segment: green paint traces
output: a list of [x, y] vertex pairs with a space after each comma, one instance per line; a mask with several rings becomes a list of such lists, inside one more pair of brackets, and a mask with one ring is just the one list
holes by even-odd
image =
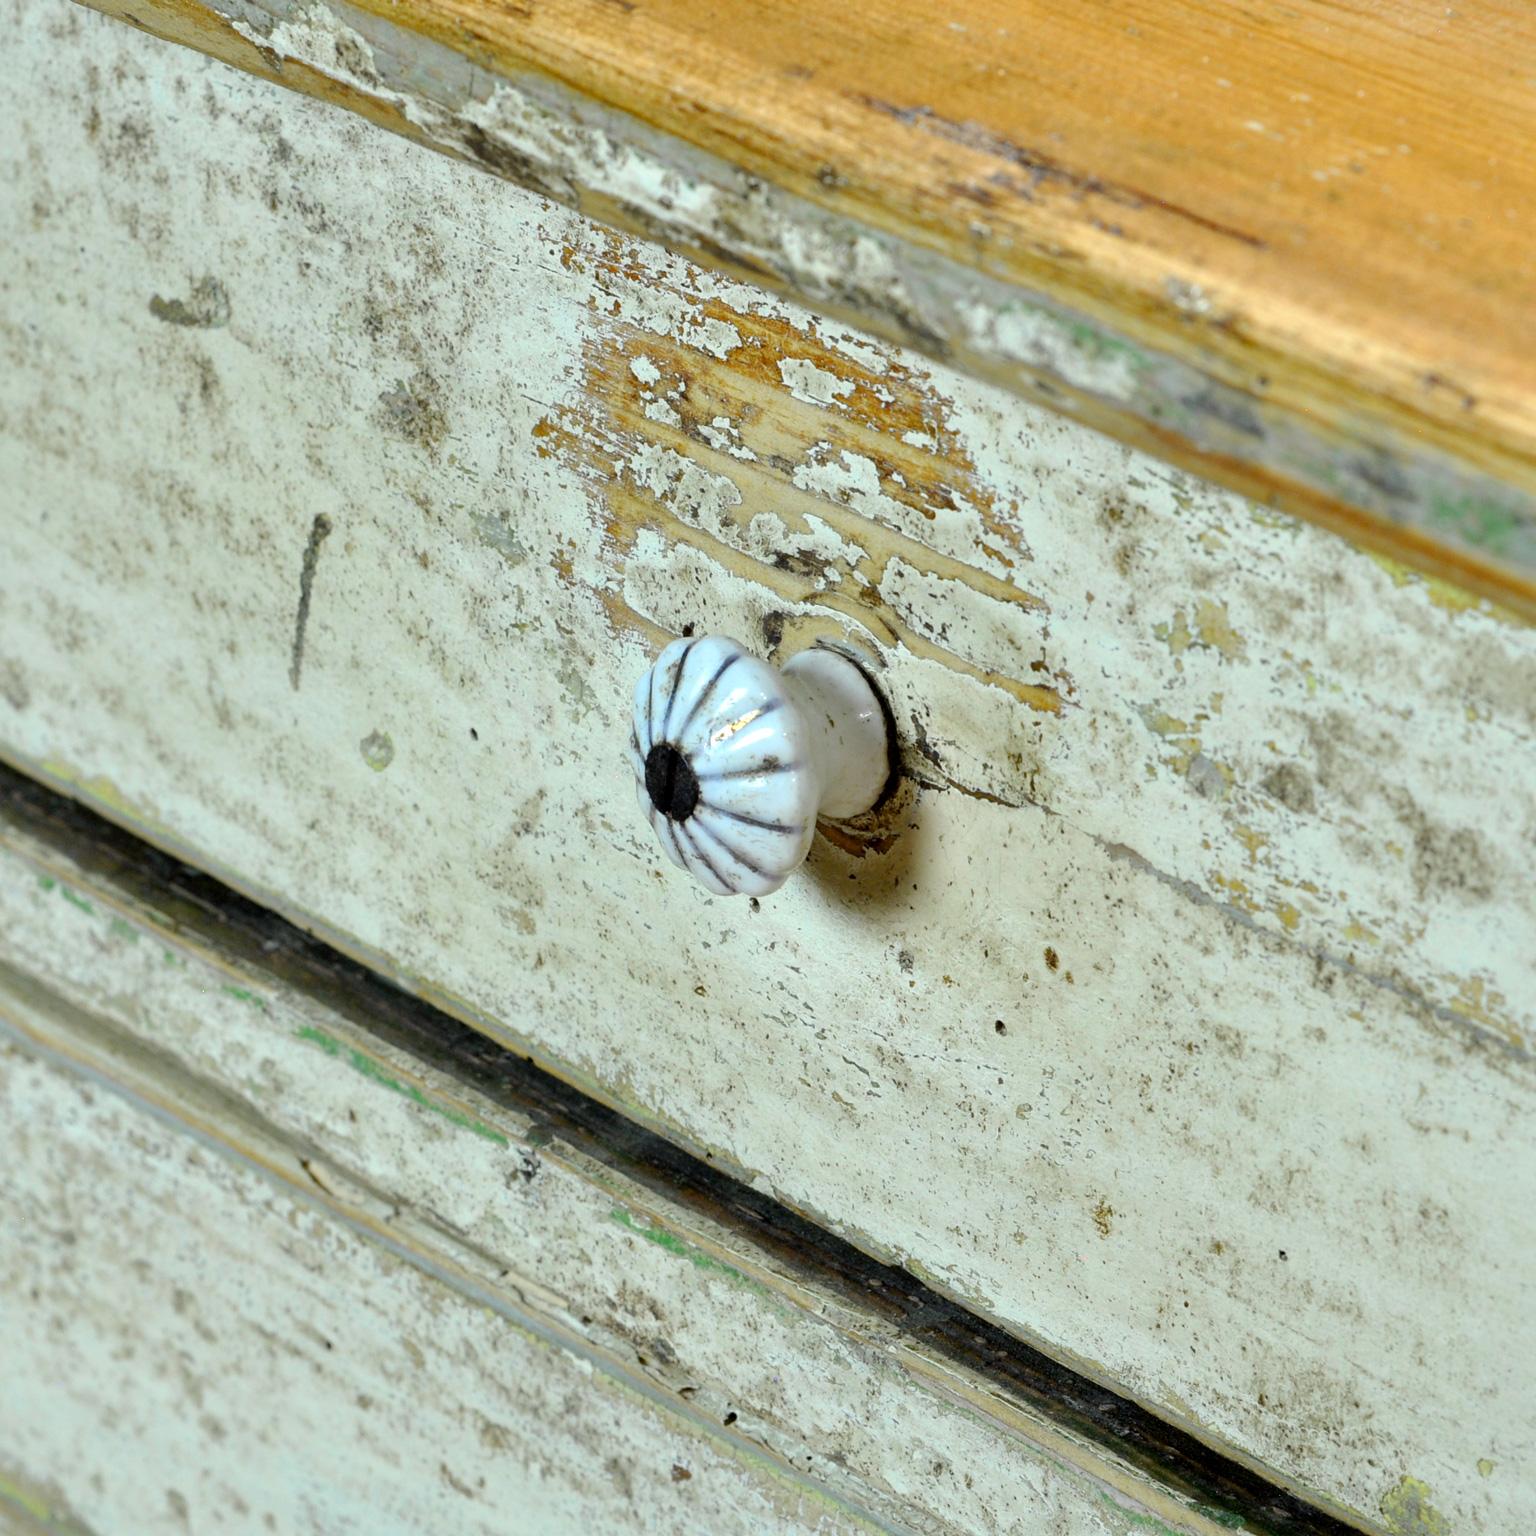
[[266, 1011], [267, 1006], [265, 1000], [247, 988], [226, 983], [221, 989], [225, 993], [261, 1011]]
[[89, 901], [66, 884], [62, 884], [54, 877], [45, 873], [37, 873], [37, 881], [39, 888], [46, 892], [57, 890], [64, 899], [83, 912], [94, 915], [96, 909]]
[[1467, 543], [1496, 555], [1508, 555], [1513, 537], [1522, 530], [1522, 519], [1504, 503], [1484, 495], [1464, 494], [1459, 496], [1437, 495], [1430, 500], [1431, 523], [1449, 529]]
[[1244, 1517], [1234, 1512], [1216, 1507], [1197, 1504], [1193, 1506], [1195, 1512], [1205, 1517], [1215, 1524], [1224, 1528], [1236, 1530], [1245, 1528], [1247, 1523]]
[[119, 916], [113, 915], [109, 922], [109, 930], [113, 936], [131, 943], [137, 942], [140, 936], [139, 931], [131, 924]]
[[1106, 1493], [1100, 1492], [1100, 1500], [1114, 1510], [1121, 1520], [1130, 1526], [1155, 1532], [1157, 1536], [1177, 1536], [1173, 1529], [1154, 1516], [1129, 1510], [1118, 1501]]
[[1430, 1490], [1426, 1483], [1404, 1474], [1394, 1488], [1382, 1497], [1379, 1507], [1392, 1536], [1449, 1536], [1449, 1528], [1444, 1517], [1430, 1502]]
[[1148, 368], [1150, 360], [1141, 349], [1124, 339], [1101, 330], [1084, 321], [1069, 319], [1064, 322], [1064, 328], [1075, 346], [1094, 360], [1122, 359], [1138, 370]]
[[0, 1512], [8, 1504], [29, 1516], [31, 1523], [41, 1527], [53, 1536], [93, 1536], [91, 1530], [63, 1505], [56, 1494], [52, 1496], [28, 1487], [20, 1481], [0, 1473]]
[[407, 1099], [453, 1124], [501, 1147], [509, 1146], [506, 1136], [481, 1122], [430, 1098], [414, 1085], [403, 1083], [391, 1075], [375, 1060], [317, 1027], [304, 1025], [294, 1031], [296, 1037], [316, 1046], [330, 1056], [342, 1060], [367, 1079]]
[[112, 780], [104, 776], [89, 776], [62, 759], [46, 759], [37, 765], [39, 776], [54, 783], [55, 787], [77, 791], [82, 796], [113, 812], [115, 817], [138, 831], [169, 834], [169, 830], [157, 816], [131, 802]]
[[[1180, 1536], [1177, 1532], [1160, 1519], [1150, 1514], [1129, 1509], [1117, 1499], [1100, 1488], [1097, 1493], [1100, 1501], [1115, 1511], [1116, 1515], [1128, 1526], [1153, 1532], [1157, 1536]], [[1245, 1523], [1240, 1519], [1235, 1519], [1226, 1512], [1194, 1505], [1195, 1512], [1206, 1516], [1225, 1526], [1239, 1527]]]
[[614, 1207], [609, 1214], [612, 1221], [675, 1256], [685, 1259], [701, 1272], [718, 1275], [767, 1299], [774, 1299], [768, 1288], [736, 1268], [662, 1228], [637, 1223], [629, 1211], [621, 1207]]
[[47, 1522], [51, 1517], [52, 1511], [48, 1503], [19, 1484], [0, 1475], [0, 1497], [16, 1505], [37, 1520]]

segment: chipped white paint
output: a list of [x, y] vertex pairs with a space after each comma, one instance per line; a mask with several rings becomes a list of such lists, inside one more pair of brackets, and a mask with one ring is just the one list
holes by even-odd
[[853, 393], [853, 383], [815, 365], [805, 358], [782, 359], [778, 365], [780, 376], [795, 398], [811, 404], [828, 405]]
[[[959, 259], [886, 227], [872, 228], [847, 210], [833, 211], [535, 72], [493, 76], [461, 54], [339, 0], [294, 8], [288, 0], [206, 0], [206, 19], [234, 34], [199, 41], [259, 67], [291, 59], [303, 65], [303, 86], [390, 112], [424, 140], [588, 214], [712, 263], [722, 258], [792, 296], [987, 377], [1099, 428], [1107, 420], [1138, 443], [1150, 433], [1170, 451], [1247, 487], [1252, 473], [1305, 508], [1336, 501], [1517, 568], [1536, 566], [1536, 523], [1518, 463], [1506, 462], [1503, 481], [1485, 464], [1454, 456], [1357, 411], [1330, 432], [1302, 405], [1279, 406], [1263, 389], [1236, 388], [1225, 366], [1149, 348], [1134, 322], [1123, 332], [1115, 322], [993, 274], [991, 226], [970, 223], [971, 250]], [[1210, 288], [1211, 272], [1197, 260], [1166, 249], [1161, 295], [1182, 319], [1243, 326], [1243, 301]], [[97, 7], [152, 29], [164, 18], [121, 0], [90, 0]], [[173, 30], [186, 19], [168, 6]]]
[[[388, 1045], [330, 1002], [315, 978], [285, 981], [233, 950], [219, 924], [74, 865], [67, 850], [0, 816], [0, 1105], [6, 1114], [8, 1218], [0, 1229], [0, 1336], [9, 1387], [0, 1397], [0, 1520], [17, 1484], [51, 1490], [95, 1531], [176, 1529], [184, 1506], [192, 1529], [257, 1530], [267, 1513], [296, 1536], [350, 1529], [477, 1530], [580, 1531], [922, 1531], [936, 1536], [1046, 1529], [1058, 1536], [1220, 1536], [1225, 1524], [1015, 1402], [953, 1361], [938, 1361], [847, 1294], [789, 1267], [741, 1233], [558, 1138], [540, 1121]], [[73, 1341], [64, 1370], [59, 1329]]]
[[[1530, 1137], [1532, 974], [1536, 636], [1295, 524], [1021, 406], [1017, 400], [643, 248], [362, 124], [40, 0], [8, 0], [18, 51], [0, 213], [13, 238], [0, 332], [0, 483], [25, 489], [6, 529], [0, 742], [6, 754], [235, 879], [577, 1081], [1058, 1353], [1383, 1530], [1403, 1476], [1427, 1483], [1450, 1529], [1516, 1529], [1536, 1519], [1532, 1488], [1477, 1466], [1519, 1467], [1533, 1433], [1529, 1281], [1536, 1171], [1507, 1152]], [[876, 657], [906, 745], [904, 800], [862, 857], [819, 839], [801, 876], [753, 913], [663, 883], [649, 832], [628, 814], [620, 704], [659, 639], [688, 625], [735, 635], [851, 638]], [[811, 406], [783, 387], [778, 358], [801, 358], [858, 386]], [[681, 427], [646, 419], [630, 360], [645, 356], [667, 387]], [[224, 324], [170, 323], [185, 314], [206, 279], [226, 298]], [[750, 460], [689, 434], [725, 415]], [[383, 769], [358, 748], [376, 732], [394, 749]], [[301, 568], [312, 544], [311, 601], [298, 625]], [[566, 880], [574, 848], [598, 873]]]
[[493, 1299], [475, 1281], [433, 1271], [287, 1190], [85, 1080], [0, 1043], [0, 1108], [7, 1122], [8, 1217], [0, 1236], [6, 1387], [1, 1411], [9, 1485], [55, 1516], [42, 1530], [280, 1532], [318, 1536], [345, 1530], [505, 1532], [672, 1532], [691, 1526], [735, 1533], [887, 1530], [732, 1446], [550, 1337], [508, 1290]]

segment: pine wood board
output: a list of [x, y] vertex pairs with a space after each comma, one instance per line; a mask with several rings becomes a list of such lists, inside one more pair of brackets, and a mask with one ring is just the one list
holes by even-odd
[[280, 0], [99, 0], [102, 9], [379, 120], [717, 269], [758, 282], [942, 360], [1528, 616], [1536, 612], [1536, 386], [1533, 293], [1533, 36], [1518, 7], [1298, 3], [1264, 16], [1206, 2], [1169, 7], [977, 4], [964, 9], [702, 6], [687, 0], [564, 0], [521, 7], [476, 0], [381, 0], [294, 8]]

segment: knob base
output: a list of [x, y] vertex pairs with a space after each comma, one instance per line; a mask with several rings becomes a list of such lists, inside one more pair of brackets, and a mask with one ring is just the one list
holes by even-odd
[[848, 820], [872, 810], [887, 790], [894, 764], [894, 742], [888, 708], [861, 666], [841, 652], [819, 647], [794, 655], [781, 668], [785, 686], [806, 720], [822, 795], [816, 813], [829, 820]]

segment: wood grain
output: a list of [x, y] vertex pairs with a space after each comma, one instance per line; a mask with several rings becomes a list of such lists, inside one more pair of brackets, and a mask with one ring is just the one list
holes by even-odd
[[1142, 5], [971, 5], [959, 20], [942, 7], [707, 7], [694, 0], [544, 0], [527, 7], [468, 0], [373, 0], [290, 16], [282, 6], [166, 0], [130, 6], [101, 6], [298, 86], [406, 123], [408, 130], [598, 216], [840, 314], [1523, 613], [1536, 613], [1536, 322], [1532, 318], [1535, 107], [1525, 82], [1536, 67], [1536, 41], [1517, 7], [1299, 3], [1263, 16], [1190, 1], [1148, 15]]
[[[1511, 1159], [1532, 1113], [1535, 634], [1492, 610], [941, 366], [627, 238], [328, 108], [75, 10], [49, 36], [9, 0], [26, 51], [0, 189], [14, 275], [0, 318], [0, 480], [25, 489], [5, 527], [0, 752], [189, 857], [521, 1053], [1159, 1414], [1377, 1531], [1390, 1531], [1409, 1478], [1454, 1528], [1519, 1529], [1534, 1518], [1520, 1468], [1532, 1432], [1529, 1160]], [[818, 839], [805, 872], [759, 909], [713, 903], [665, 875], [625, 775], [623, 701], [660, 640], [692, 624], [781, 656], [824, 635], [863, 647], [892, 702], [903, 746], [901, 793], [881, 825]]]

